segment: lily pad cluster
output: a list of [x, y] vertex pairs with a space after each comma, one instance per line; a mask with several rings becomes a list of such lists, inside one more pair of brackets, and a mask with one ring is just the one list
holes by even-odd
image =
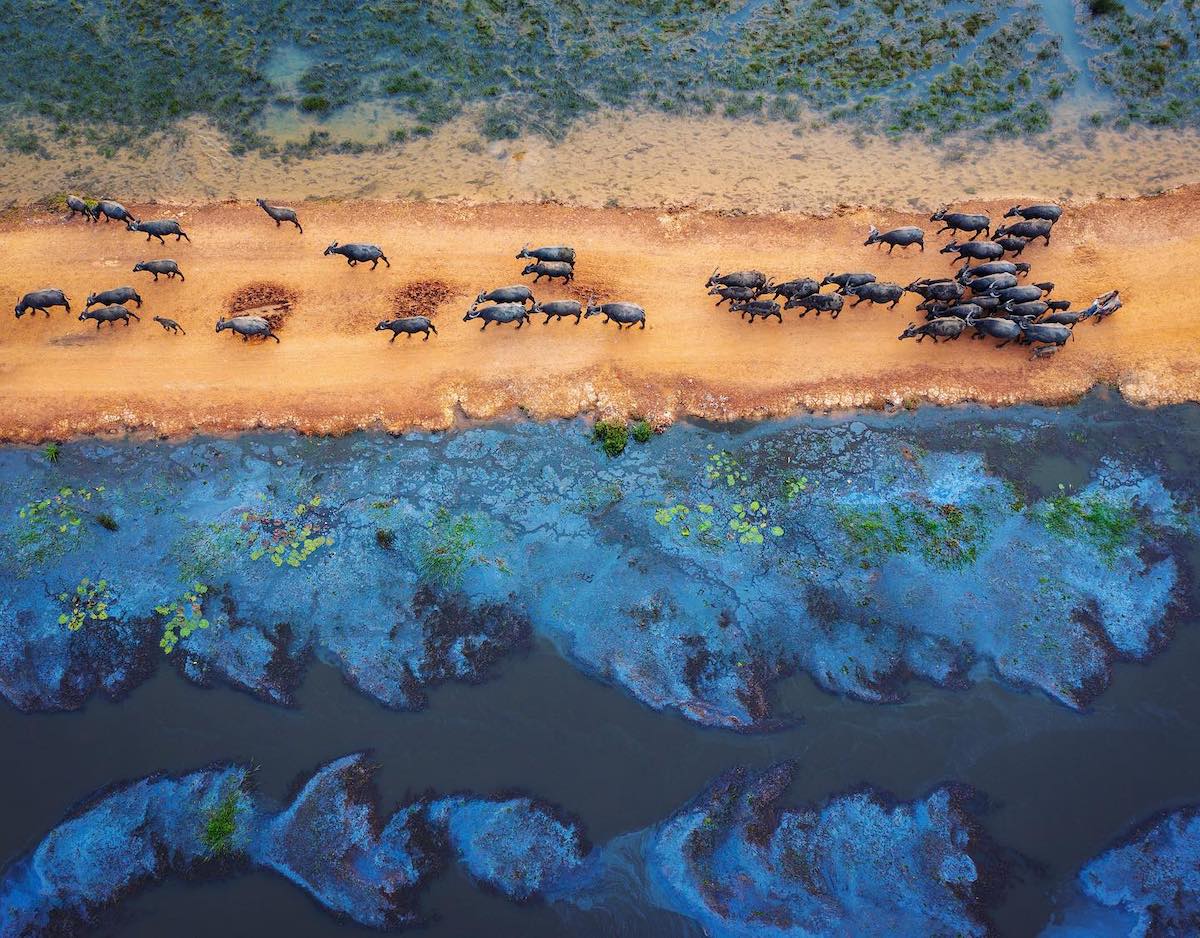
[[321, 495], [314, 495], [306, 502], [300, 502], [292, 509], [292, 517], [278, 517], [268, 512], [245, 511], [240, 515], [244, 542], [250, 551], [250, 559], [256, 561], [265, 556], [277, 567], [287, 566], [297, 568], [321, 548], [333, 543], [333, 538], [327, 531], [323, 521], [314, 512], [321, 504]]
[[108, 582], [104, 579], [99, 579], [94, 582], [87, 578], [83, 578], [72, 592], [63, 592], [58, 594], [59, 601], [64, 604], [64, 610], [58, 617], [59, 625], [66, 625], [70, 631], [77, 631], [90, 621], [100, 621], [109, 619], [109, 609], [112, 598]]
[[155, 607], [155, 612], [163, 618], [163, 633], [159, 643], [165, 653], [170, 654], [181, 639], [187, 639], [196, 629], [205, 629], [209, 627], [209, 620], [204, 617], [203, 603], [209, 590], [207, 584], [196, 583], [179, 597], [171, 601]]

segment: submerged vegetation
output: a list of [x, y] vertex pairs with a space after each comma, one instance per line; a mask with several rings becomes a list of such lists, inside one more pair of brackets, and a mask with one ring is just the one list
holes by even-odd
[[476, 517], [470, 514], [453, 514], [444, 507], [438, 509], [434, 516], [427, 524], [427, 533], [418, 555], [418, 566], [422, 579], [444, 586], [456, 586], [468, 567], [478, 562], [483, 562], [479, 553], [481, 539], [480, 526]]
[[1049, 500], [1043, 513], [1043, 520], [1048, 530], [1060, 537], [1070, 540], [1082, 537], [1092, 542], [1103, 556], [1111, 562], [1120, 548], [1126, 544], [1138, 526], [1138, 519], [1132, 503], [1126, 500], [1111, 499], [1095, 493], [1082, 496], [1069, 495], [1061, 485], [1059, 493]]
[[[6, 28], [0, 35], [0, 105], [43, 122], [33, 129], [10, 120], [2, 144], [28, 154], [47, 148], [39, 133], [83, 140], [109, 156], [128, 144], [128, 130], [160, 130], [189, 115], [206, 115], [233, 136], [237, 146], [299, 155], [342, 145], [319, 122], [340, 108], [370, 101], [395, 117], [385, 146], [421, 135], [467, 111], [485, 139], [511, 139], [528, 132], [559, 139], [575, 120], [602, 107], [645, 107], [661, 111], [802, 122], [812, 119], [850, 120], [871, 130], [938, 135], [963, 128], [1014, 135], [1046, 129], [1049, 105], [1079, 78], [1062, 51], [1066, 38], [1051, 29], [1032, 0], [1009, 0], [965, 9], [955, 0], [613, 0], [553, 2], [549, 0], [454, 0], [437, 4], [390, 0], [335, 6], [310, 0], [129, 0], [32, 0], [21, 4], [0, 0]], [[1086, 53], [1088, 69], [1119, 106], [1123, 120], [1154, 124], [1196, 122], [1199, 107], [1194, 62], [1199, 14], [1192, 0], [1159, 0], [1140, 13], [1114, 0], [1077, 5], [1075, 29], [1098, 47]], [[290, 114], [311, 132], [307, 143], [282, 145], [268, 136], [269, 119]]]

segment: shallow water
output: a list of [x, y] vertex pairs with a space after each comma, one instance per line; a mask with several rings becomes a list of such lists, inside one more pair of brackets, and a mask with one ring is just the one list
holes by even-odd
[[[431, 691], [428, 710], [402, 713], [385, 710], [346, 684], [332, 667], [312, 665], [290, 709], [273, 706], [222, 686], [202, 691], [164, 667], [120, 704], [93, 698], [81, 712], [26, 715], [6, 706], [0, 711], [0, 737], [18, 770], [3, 775], [4, 803], [21, 806], [0, 829], [0, 857], [12, 858], [33, 847], [76, 801], [103, 785], [161, 770], [184, 771], [215, 761], [243, 760], [255, 764], [260, 791], [283, 800], [293, 779], [346, 752], [369, 748], [381, 766], [377, 779], [385, 811], [412, 792], [527, 790], [578, 815], [596, 844], [660, 822], [731, 765], [762, 767], [790, 758], [800, 765], [788, 801], [815, 802], [866, 783], [907, 799], [921, 796], [943, 780], [966, 782], [985, 796], [981, 824], [1010, 857], [1015, 877], [992, 913], [1000, 935], [1032, 935], [1048, 920], [1075, 871], [1133, 823], [1166, 808], [1192, 801], [1200, 790], [1200, 685], [1191, 678], [1200, 637], [1187, 615], [1167, 648], [1145, 664], [1117, 664], [1110, 687], [1087, 712], [1075, 712], [1039, 694], [1018, 693], [980, 672], [973, 687], [958, 692], [915, 683], [903, 703], [883, 705], [854, 701], [822, 691], [804, 674], [785, 680], [775, 694], [778, 711], [804, 717], [790, 727], [752, 736], [700, 727], [676, 715], [652, 711], [618, 688], [594, 682], [545, 641], [501, 660], [496, 675], [480, 686], [452, 682]], [[1187, 485], [1200, 451], [1200, 409], [1191, 406], [1144, 412], [1095, 396], [1073, 411], [934, 411], [868, 420], [935, 449], [968, 438], [974, 429], [988, 465], [1036, 497], [1085, 482], [1099, 463], [1115, 454], [1158, 472], [1169, 489]], [[250, 933], [336, 934], [349, 930], [283, 879], [254, 874], [225, 882], [191, 885], [168, 882], [119, 907], [106, 933], [152, 936], [176, 930], [202, 935], [231, 927]], [[585, 912], [562, 905], [516, 906], [452, 873], [435, 882], [420, 905], [436, 917], [429, 934], [561, 934], [694, 935], [701, 931], [691, 922], [641, 904], [635, 894], [614, 897], [603, 911]], [[762, 430], [673, 430], [731, 446]], [[1035, 447], [1021, 444], [1010, 430], [1034, 419], [1050, 428]], [[1193, 539], [1181, 555], [1185, 584], [1198, 582], [1200, 555]], [[1068, 550], [1056, 575], [1069, 578], [1081, 555]], [[788, 425], [842, 426], [815, 418]]]

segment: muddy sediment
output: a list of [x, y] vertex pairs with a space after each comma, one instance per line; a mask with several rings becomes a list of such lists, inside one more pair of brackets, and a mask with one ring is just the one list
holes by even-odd
[[[1106, 290], [1119, 288], [1126, 306], [1103, 324], [1082, 323], [1065, 349], [1047, 361], [1031, 361], [1025, 348], [992, 349], [993, 341], [897, 342], [903, 327], [922, 316], [909, 296], [893, 311], [865, 304], [840, 316], [747, 323], [707, 297], [703, 284], [713, 269], [757, 268], [778, 279], [864, 269], [901, 284], [954, 269], [925, 214], [854, 210], [819, 218], [790, 214], [739, 216], [712, 212], [569, 208], [549, 204], [471, 207], [390, 202], [322, 203], [303, 207], [304, 234], [276, 227], [253, 204], [131, 205], [141, 217], [180, 217], [194, 242], [164, 248], [113, 224], [92, 225], [44, 213], [24, 213], [0, 227], [6, 262], [0, 289], [14, 298], [35, 288], [62, 287], [73, 301], [73, 314], [0, 319], [0, 439], [30, 442], [87, 433], [143, 430], [170, 435], [276, 427], [328, 434], [372, 426], [392, 430], [450, 427], [459, 417], [490, 418], [520, 410], [539, 419], [588, 413], [644, 416], [661, 423], [688, 417], [722, 420], [776, 416], [797, 410], [958, 403], [1066, 402], [1098, 384], [1112, 385], [1133, 402], [1161, 404], [1200, 399], [1197, 353], [1200, 325], [1179, 287], [1179, 275], [1200, 253], [1200, 235], [1194, 225], [1200, 187], [1152, 198], [1103, 201], [1068, 209], [1049, 246], [1030, 245], [1022, 258], [1033, 265], [1030, 281], [1054, 280], [1054, 295], [1081, 307]], [[479, 291], [522, 281], [517, 251], [526, 241], [573, 244], [578, 253], [575, 284], [534, 285], [539, 300], [591, 295], [640, 303], [648, 311], [647, 329], [621, 332], [597, 319], [479, 328], [461, 318]], [[134, 284], [145, 299], [141, 323], [98, 329], [75, 318], [88, 292]], [[289, 316], [281, 344], [245, 343], [212, 328], [229, 310], [284, 306]], [[862, 245], [869, 222], [884, 227], [918, 223], [929, 231], [927, 251], [887, 252]], [[395, 314], [402, 299], [405, 312], [435, 316], [440, 333], [429, 342], [380, 337], [373, 324]], [[371, 241], [384, 247], [393, 267], [354, 267], [321, 252], [332, 241]], [[164, 256], [177, 258], [188, 279], [154, 283], [130, 270], [137, 261]], [[179, 320], [189, 335], [169, 336], [148, 320], [156, 314]], [[998, 219], [1016, 198], [980, 205]]]

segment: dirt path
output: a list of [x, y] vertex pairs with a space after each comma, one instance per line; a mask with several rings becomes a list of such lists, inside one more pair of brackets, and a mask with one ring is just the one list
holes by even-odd
[[[1028, 248], [1034, 279], [1056, 281], [1056, 294], [1082, 305], [1109, 288], [1120, 288], [1126, 307], [1103, 325], [1082, 324], [1076, 340], [1054, 359], [1031, 362], [1025, 350], [963, 340], [935, 346], [895, 340], [915, 314], [911, 297], [893, 312], [867, 306], [829, 318], [748, 324], [713, 305], [702, 284], [714, 267], [756, 267], [779, 278], [865, 268], [898, 283], [952, 269], [932, 235], [928, 252], [892, 256], [861, 245], [869, 220], [883, 227], [925, 220], [900, 214], [857, 212], [820, 220], [788, 215], [752, 217], [532, 206], [457, 207], [398, 203], [321, 204], [304, 207], [305, 233], [275, 228], [256, 206], [221, 204], [179, 212], [194, 242], [159, 246], [120, 227], [38, 216], [0, 227], [0, 294], [13, 298], [33, 288], [60, 287], [71, 297], [76, 313], [0, 318], [0, 439], [30, 441], [89, 432], [143, 430], [172, 433], [278, 427], [330, 433], [359, 427], [446, 428], [460, 415], [490, 417], [521, 409], [537, 417], [639, 413], [661, 422], [687, 417], [727, 419], [913, 401], [1001, 403], [1068, 400], [1100, 382], [1115, 385], [1133, 401], [1155, 404], [1200, 399], [1200, 321], [1183, 283], [1200, 258], [1200, 187], [1146, 200], [1100, 202], [1069, 212], [1057, 228], [1052, 246]], [[638, 302], [648, 310], [648, 329], [623, 333], [596, 320], [480, 329], [461, 318], [477, 290], [521, 281], [516, 249], [526, 241], [574, 244], [580, 255], [574, 289], [538, 286], [538, 298], [595, 295]], [[295, 294], [276, 346], [214, 334], [214, 324], [237, 292], [265, 280]], [[451, 296], [430, 312], [440, 331], [428, 344], [372, 331], [403, 300], [408, 284], [444, 282]], [[141, 323], [98, 330], [74, 318], [89, 291], [134, 284], [145, 298]], [[392, 269], [354, 269], [321, 251], [334, 239], [377, 241], [392, 259]], [[181, 284], [130, 272], [136, 260], [175, 257], [189, 279]], [[158, 313], [179, 320], [190, 334], [173, 338], [150, 319]], [[167, 206], [133, 207], [147, 218], [171, 214]]]

